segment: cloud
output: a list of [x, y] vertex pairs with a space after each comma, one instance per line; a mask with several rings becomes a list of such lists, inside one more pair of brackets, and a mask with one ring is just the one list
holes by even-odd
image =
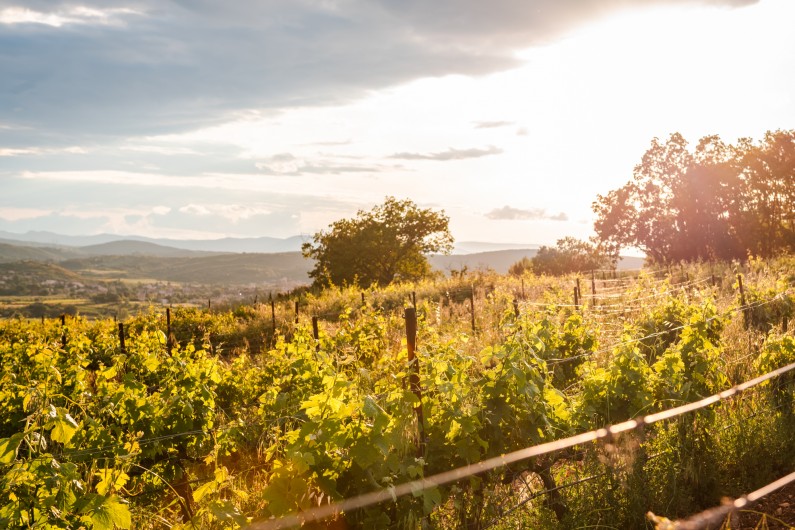
[[510, 126], [515, 124], [515, 122], [509, 121], [479, 121], [474, 123], [476, 129], [500, 128]]
[[70, 147], [54, 148], [31, 147], [23, 148], [0, 148], [0, 157], [40, 156], [41, 155], [64, 154], [69, 154], [73, 155], [78, 154], [88, 154], [90, 150], [87, 148], [79, 146], [68, 146]]
[[[349, 0], [342, 2], [275, 0], [267, 2], [232, 0], [227, 2], [135, 0], [83, 0], [77, 8], [71, 0], [40, 0], [0, 1], [0, 47], [9, 53], [0, 54], [0, 96], [0, 122], [27, 128], [48, 139], [61, 138], [159, 134], [184, 131], [220, 123], [246, 110], [338, 104], [355, 100], [377, 90], [428, 77], [456, 74], [476, 77], [521, 65], [516, 51], [547, 42], [589, 21], [620, 9], [648, 5], [648, 0], [498, 0], [486, 3], [481, 0]], [[660, 0], [669, 5], [745, 5], [754, 0]]]
[[309, 174], [330, 174], [337, 175], [345, 173], [380, 172], [381, 168], [373, 166], [350, 164], [339, 164], [331, 160], [325, 159], [309, 160], [305, 158], [299, 158], [290, 153], [279, 153], [256, 163], [255, 166], [265, 174], [276, 175], [291, 175], [295, 176]]
[[266, 216], [270, 215], [274, 212], [268, 207], [219, 203], [221, 204], [189, 204], [178, 209], [180, 213], [198, 216], [215, 216], [223, 218], [234, 223], [252, 218], [258, 216]]
[[52, 213], [52, 211], [38, 208], [26, 208], [4, 207], [0, 207], [0, 219], [11, 221], [27, 220], [45, 216]]
[[97, 9], [80, 6], [72, 6], [49, 12], [39, 11], [27, 8], [13, 6], [0, 9], [0, 24], [10, 25], [19, 24], [39, 24], [56, 28], [68, 25], [121, 25], [125, 16], [142, 14], [134, 10], [125, 8]]
[[458, 149], [450, 148], [446, 151], [431, 153], [414, 153], [406, 152], [396, 153], [390, 156], [391, 159], [412, 160], [422, 160], [445, 161], [471, 159], [500, 154], [504, 151], [492, 145], [487, 148], [483, 149], [474, 148], [464, 149]]
[[527, 209], [518, 209], [506, 205], [504, 207], [495, 209], [485, 214], [488, 219], [497, 220], [540, 220], [563, 221], [567, 221], [568, 217], [563, 211], [556, 214], [548, 214], [545, 209], [541, 208]]

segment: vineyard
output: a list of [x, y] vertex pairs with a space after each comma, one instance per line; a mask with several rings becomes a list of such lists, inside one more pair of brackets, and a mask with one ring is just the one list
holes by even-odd
[[260, 303], [208, 309], [155, 307], [122, 322], [80, 319], [0, 320], [0, 528], [283, 528], [302, 523], [311, 528], [477, 529], [672, 528], [677, 518], [736, 529], [739, 516], [755, 525], [795, 524], [793, 516], [759, 513], [739, 501], [795, 471], [795, 408], [793, 404], [795, 349], [795, 259], [782, 258], [743, 264], [701, 264], [654, 270], [604, 272], [561, 278], [473, 273], [442, 281], [366, 290], [333, 287], [318, 294], [301, 291]]

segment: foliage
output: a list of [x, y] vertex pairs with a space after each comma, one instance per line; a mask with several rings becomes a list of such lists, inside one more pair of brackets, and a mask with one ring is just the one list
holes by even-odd
[[396, 280], [403, 281], [417, 280], [430, 275], [430, 266], [425, 256], [429, 253], [451, 251], [453, 240], [448, 228], [449, 218], [443, 213], [417, 207], [411, 200], [398, 200], [393, 197], [387, 197], [384, 203], [375, 207], [370, 212], [360, 210], [355, 218], [339, 220], [331, 224], [328, 231], [321, 231], [315, 234], [312, 242], [305, 243], [302, 248], [304, 256], [315, 260], [315, 266], [309, 274], [316, 286], [342, 285], [346, 284], [366, 286], [373, 284], [384, 286]]
[[[728, 388], [726, 329], [739, 334], [741, 326], [728, 326], [737, 304], [732, 286], [692, 288], [688, 295], [671, 295], [671, 278], [655, 282], [643, 274], [620, 294], [633, 299], [631, 310], [616, 314], [587, 304], [573, 311], [568, 296], [573, 278], [529, 277], [523, 282], [530, 300], [519, 300], [520, 279], [483, 274], [459, 280], [366, 290], [338, 289], [301, 294], [302, 313], [296, 325], [290, 299], [275, 304], [280, 322], [261, 351], [250, 346], [257, 330], [271, 332], [270, 308], [240, 307], [228, 312], [187, 309], [172, 312], [173, 345], [166, 339], [164, 314], [153, 309], [125, 321], [126, 347], [122, 349], [112, 320], [0, 321], [0, 526], [10, 528], [232, 528], [380, 489], [694, 400]], [[646, 431], [559, 452], [338, 516], [337, 524], [353, 528], [482, 528], [494, 521], [497, 528], [642, 527], [647, 508], [675, 518], [712, 505], [723, 495], [735, 496], [777, 478], [793, 457], [792, 377], [786, 377], [698, 413], [646, 426]], [[775, 320], [759, 349], [741, 357], [746, 372], [763, 373], [795, 360], [792, 336], [779, 326], [790, 268], [758, 262], [744, 277], [748, 295], [769, 311], [757, 316]], [[418, 335], [417, 360], [409, 366], [402, 308], [413, 301], [417, 293]], [[505, 515], [507, 509], [540, 492], [554, 489], [549, 505], [539, 502]], [[421, 397], [408, 384], [410, 371], [418, 369]], [[748, 345], [764, 326], [743, 333], [738, 343]], [[323, 315], [316, 339], [307, 315]]]
[[614, 251], [629, 247], [641, 248], [654, 262], [663, 263], [684, 260], [741, 259], [750, 254], [769, 257], [795, 249], [795, 178], [795, 131], [767, 132], [763, 141], [755, 145], [750, 139], [742, 139], [735, 145], [727, 145], [717, 136], [705, 136], [691, 152], [683, 135], [674, 132], [665, 143], [655, 138], [634, 171], [632, 180], [620, 188], [599, 196], [592, 206], [597, 217], [594, 227], [601, 242]]
[[525, 255], [522, 259], [517, 262], [512, 264], [509, 268], [508, 273], [514, 276], [521, 276], [528, 272], [533, 272], [533, 267], [532, 260]]
[[532, 260], [532, 271], [538, 274], [545, 274], [558, 276], [576, 272], [585, 272], [603, 268], [615, 261], [615, 257], [610, 257], [603, 253], [601, 249], [593, 244], [570, 237], [557, 240], [556, 247], [542, 246]]

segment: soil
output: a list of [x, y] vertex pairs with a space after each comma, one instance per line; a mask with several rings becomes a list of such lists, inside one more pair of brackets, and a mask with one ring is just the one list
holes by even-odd
[[753, 505], [739, 513], [739, 525], [732, 525], [730, 530], [749, 530], [756, 529], [763, 530], [795, 529], [795, 484], [791, 484], [766, 496]]

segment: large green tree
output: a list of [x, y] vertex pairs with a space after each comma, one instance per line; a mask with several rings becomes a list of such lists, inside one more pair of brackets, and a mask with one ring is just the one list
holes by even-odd
[[749, 228], [749, 179], [744, 177], [749, 145], [727, 146], [716, 136], [703, 137], [692, 152], [683, 136], [674, 132], [665, 143], [655, 138], [634, 171], [632, 180], [620, 188], [598, 197], [593, 207], [597, 217], [594, 227], [600, 241], [614, 252], [627, 247], [639, 247], [655, 262], [720, 258], [727, 259], [745, 256], [748, 250], [743, 241]]
[[304, 244], [302, 248], [304, 256], [315, 260], [315, 266], [309, 274], [315, 286], [346, 285], [368, 286], [372, 284], [386, 285], [395, 281], [413, 281], [429, 275], [431, 271], [426, 255], [432, 253], [449, 253], [452, 249], [453, 238], [449, 231], [449, 219], [444, 213], [420, 208], [410, 200], [398, 200], [393, 197], [387, 197], [384, 203], [375, 207], [370, 211], [360, 210], [354, 218], [340, 220], [329, 225], [329, 229], [314, 234], [312, 241]]

